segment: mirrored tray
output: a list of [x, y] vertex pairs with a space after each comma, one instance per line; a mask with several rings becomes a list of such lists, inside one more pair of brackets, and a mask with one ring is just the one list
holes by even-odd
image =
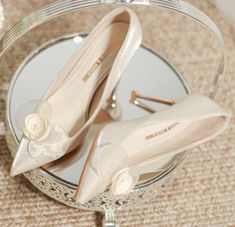
[[[18, 144], [22, 135], [22, 129], [24, 125], [24, 120], [27, 115], [33, 112], [40, 100], [67, 60], [81, 44], [86, 38], [86, 34], [81, 35], [77, 34], [72, 34], [52, 40], [40, 47], [25, 58], [16, 71], [12, 79], [8, 95], [7, 109], [10, 129], [16, 143]], [[163, 58], [146, 47], [141, 46], [128, 66], [124, 73], [120, 82], [115, 91], [115, 94], [122, 110], [120, 121], [124, 121], [141, 117], [148, 115], [148, 112], [129, 103], [130, 95], [132, 90], [136, 90], [142, 93], [147, 93], [154, 97], [162, 97], [168, 99], [179, 99], [186, 95], [189, 90], [183, 78], [171, 64]], [[39, 170], [59, 184], [65, 184], [70, 187], [75, 191], [85, 162], [85, 157], [81, 158], [79, 152], [73, 152], [60, 159], [47, 167], [43, 167]], [[140, 177], [140, 181], [136, 188], [143, 188], [162, 177], [163, 174], [175, 166], [182, 159], [183, 154], [178, 155], [169, 156], [154, 163], [155, 167], [151, 167], [151, 174]], [[162, 104], [152, 103], [148, 104], [157, 111], [167, 107]], [[143, 67], [143, 65], [148, 65], [148, 67]]]
[[[21, 135], [22, 123], [25, 115], [33, 111], [38, 102], [66, 60], [81, 43], [96, 24], [109, 10], [124, 4], [133, 8], [139, 16], [142, 24], [144, 35], [142, 46], [138, 51], [123, 75], [116, 92], [123, 111], [122, 120], [137, 118], [149, 114], [128, 103], [132, 88], [161, 98], [179, 99], [190, 91], [199, 91], [214, 98], [219, 84], [225, 72], [226, 61], [221, 34], [213, 21], [202, 12], [193, 6], [183, 1], [173, 0], [103, 0], [99, 1], [91, 0], [66, 0], [53, 3], [29, 15], [8, 31], [0, 41], [0, 57], [1, 73], [5, 83], [10, 84], [6, 109], [6, 137], [10, 152], [14, 157]], [[184, 157], [184, 153], [178, 155], [161, 160], [156, 166], [156, 171], [149, 175], [143, 176], [133, 192], [125, 196], [119, 197], [114, 197], [107, 191], [88, 203], [80, 204], [75, 202], [74, 197], [82, 166], [82, 161], [76, 158], [76, 154], [71, 155], [56, 163], [52, 167], [35, 169], [24, 174], [40, 191], [67, 205], [74, 207], [99, 211], [115, 209], [141, 203], [154, 197], [169, 178]], [[185, 31], [191, 28], [192, 21], [204, 25], [197, 29], [201, 35], [196, 37], [200, 39], [208, 30], [213, 34], [211, 42], [221, 54], [221, 58], [215, 63], [218, 67], [206, 73], [200, 74], [201, 84], [195, 84], [192, 76], [186, 72], [190, 71], [190, 65], [179, 63], [178, 59], [182, 59], [186, 56], [183, 50], [191, 50], [188, 42], [189, 38], [182, 35], [181, 42], [175, 43], [170, 35], [171, 31], [167, 31], [167, 26], [163, 27], [160, 23], [161, 19], [173, 23], [176, 19], [184, 24]], [[165, 107], [155, 103], [154, 108], [160, 110]], [[164, 32], [169, 39], [161, 39], [161, 32]], [[177, 69], [173, 65], [170, 61], [176, 63]], [[158, 34], [160, 39], [155, 38]]]
[[[22, 135], [22, 130], [24, 126], [24, 120], [26, 116], [34, 111], [43, 95], [47, 90], [51, 83], [55, 79], [62, 67], [69, 58], [80, 45], [86, 37], [86, 35], [78, 35], [74, 34], [51, 41], [29, 55], [21, 64], [13, 77], [9, 94], [9, 101], [8, 106], [10, 123], [15, 139], [19, 142]], [[124, 73], [120, 82], [115, 92], [118, 101], [122, 111], [119, 121], [124, 121], [146, 116], [148, 112], [129, 103], [130, 95], [132, 90], [136, 90], [141, 92], [150, 94], [154, 97], [163, 97], [169, 99], [179, 99], [186, 95], [188, 90], [184, 81], [174, 67], [161, 57], [143, 46], [137, 52], [135, 56]], [[62, 182], [66, 182], [72, 186], [77, 186], [85, 160], [80, 157], [79, 152], [68, 155], [63, 159], [44, 169], [48, 173], [57, 178]], [[162, 159], [156, 165], [158, 169], [162, 169], [167, 162], [173, 157], [168, 157], [164, 160]], [[153, 109], [159, 110], [163, 109], [165, 105], [149, 103]], [[148, 65], [148, 68], [143, 67], [143, 65]], [[143, 77], [145, 79], [143, 84]], [[28, 91], [24, 93], [21, 91]]]

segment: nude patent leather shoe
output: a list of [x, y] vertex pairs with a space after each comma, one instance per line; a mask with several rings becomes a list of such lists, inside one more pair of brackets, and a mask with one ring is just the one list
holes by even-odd
[[[24, 131], [19, 147], [11, 168], [11, 175], [13, 176], [38, 167], [60, 158], [78, 146], [83, 139], [89, 126], [93, 123], [97, 116], [104, 107], [114, 88], [117, 84], [124, 70], [132, 57], [141, 44], [142, 32], [139, 21], [135, 13], [129, 8], [123, 6], [112, 11], [103, 18], [89, 35], [83, 44], [65, 65], [55, 81], [50, 87], [34, 113], [26, 117]], [[93, 110], [91, 115], [87, 117], [88, 107], [96, 90], [103, 82], [104, 88]]]
[[169, 154], [173, 155], [186, 150], [215, 137], [225, 129], [230, 119], [230, 115], [218, 106], [215, 102], [204, 96], [197, 94], [192, 94], [187, 96], [172, 106], [160, 112], [154, 113], [146, 117], [129, 121], [108, 123], [100, 127], [96, 126], [90, 129], [85, 140], [86, 142], [81, 149], [87, 150], [87, 157], [79, 183], [76, 200], [81, 203], [88, 201], [109, 188], [114, 195], [126, 194], [132, 190], [138, 181], [139, 175], [147, 171], [149, 164], [164, 157]]

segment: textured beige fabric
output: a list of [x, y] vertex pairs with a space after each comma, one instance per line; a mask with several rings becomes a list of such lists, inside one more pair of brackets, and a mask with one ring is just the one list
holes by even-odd
[[[117, 212], [117, 221], [120, 226], [235, 226], [235, 120], [233, 117], [231, 125], [225, 133], [216, 139], [196, 149], [187, 156], [178, 172], [170, 181], [163, 192], [152, 201], [130, 209], [121, 210]], [[65, 206], [49, 198], [37, 190], [22, 176], [11, 178], [8, 173], [12, 160], [3, 137], [0, 141], [0, 151], [1, 155], [0, 164], [0, 226], [94, 226], [100, 222], [100, 216], [93, 212], [73, 209]], [[151, 37], [144, 37], [147, 43], [150, 39], [153, 43], [158, 35], [158, 42], [163, 44], [166, 39], [173, 44], [164, 48], [164, 54], [172, 60], [184, 75], [192, 78], [192, 85], [200, 90], [208, 86], [208, 81], [202, 82], [203, 74], [211, 75], [215, 70], [219, 56], [216, 51], [216, 45], [212, 42], [209, 34], [199, 33], [197, 24], [192, 24], [191, 30], [182, 27], [182, 18], [169, 18], [164, 14], [156, 23], [159, 28], [159, 34], [153, 33]], [[224, 36], [228, 58], [228, 72], [217, 97], [217, 101], [223, 106], [235, 113], [235, 31], [219, 14], [210, 1], [191, 0], [191, 2], [206, 12], [216, 21]], [[24, 16], [39, 7], [53, 1], [49, 0], [38, 1], [34, 0], [3, 0], [6, 14], [6, 27], [4, 31]], [[185, 47], [180, 38], [183, 33], [191, 48]], [[181, 46], [181, 50], [175, 53], [173, 46], [177, 44]], [[142, 17], [151, 20], [151, 13], [144, 13]], [[2, 116], [4, 106], [1, 100], [0, 107]], [[167, 29], [162, 25], [167, 25]], [[2, 83], [6, 80], [1, 79]], [[90, 23], [86, 21], [82, 23]]]

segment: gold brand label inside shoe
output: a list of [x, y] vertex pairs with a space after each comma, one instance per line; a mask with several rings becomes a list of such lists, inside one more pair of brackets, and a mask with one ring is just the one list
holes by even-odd
[[146, 136], [145, 139], [147, 140], [157, 137], [166, 133], [172, 129], [180, 123], [175, 123], [169, 126], [168, 127], [156, 132]]
[[114, 44], [110, 46], [98, 59], [92, 66], [85, 76], [83, 77], [83, 81], [86, 82], [96, 70], [101, 64], [110, 53], [120, 44], [120, 42], [118, 39], [117, 41], [113, 43]]
[[94, 65], [93, 63], [93, 65], [88, 72], [83, 78], [83, 80], [85, 83], [96, 70], [99, 66], [104, 60], [105, 56], [102, 55], [95, 63]]

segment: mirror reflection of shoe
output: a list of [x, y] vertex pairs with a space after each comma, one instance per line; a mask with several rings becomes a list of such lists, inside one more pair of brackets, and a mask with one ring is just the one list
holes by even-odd
[[131, 92], [131, 96], [129, 102], [146, 111], [150, 113], [154, 113], [158, 111], [156, 110], [149, 105], [140, 100], [146, 100], [148, 101], [157, 103], [162, 104], [169, 106], [171, 106], [175, 104], [176, 102], [175, 100], [163, 99], [158, 98], [144, 95], [139, 94], [136, 90], [134, 90]]
[[151, 114], [146, 117], [124, 122], [115, 122], [104, 124], [97, 129], [98, 126], [91, 127], [85, 139], [85, 142], [82, 148], [88, 152], [86, 160], [79, 183], [76, 197], [78, 202], [83, 203], [92, 199], [109, 188], [114, 195], [126, 194], [132, 190], [138, 181], [139, 175], [144, 173], [148, 170], [148, 165], [168, 155], [174, 155], [207, 141], [213, 138], [222, 132], [227, 126], [231, 116], [210, 99], [208, 97], [197, 94], [190, 94], [175, 104], [162, 111]]
[[[57, 78], [50, 87], [33, 114], [26, 116], [23, 136], [11, 168], [11, 175], [16, 175], [49, 163], [60, 158], [78, 146], [83, 140], [87, 130], [97, 117], [101, 110], [107, 107], [106, 102], [112, 93], [120, 78], [124, 70], [141, 43], [142, 35], [141, 27], [138, 19], [134, 11], [126, 7], [121, 7], [112, 11], [103, 18], [89, 35], [82, 45], [69, 60], [62, 69]], [[95, 104], [93, 103], [93, 111], [88, 109], [95, 93], [102, 83], [104, 85], [100, 97]], [[112, 109], [108, 112], [115, 118], [118, 115]], [[87, 115], [88, 112], [92, 114]]]

